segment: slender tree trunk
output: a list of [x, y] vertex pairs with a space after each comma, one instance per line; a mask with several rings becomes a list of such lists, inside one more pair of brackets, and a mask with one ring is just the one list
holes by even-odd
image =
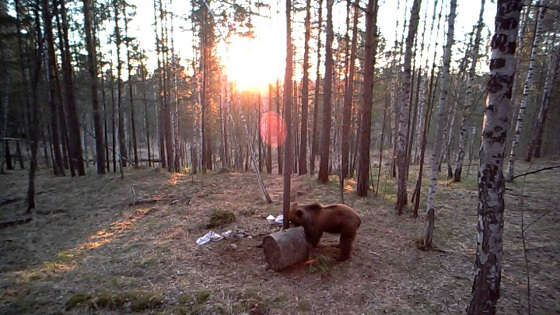
[[516, 121], [515, 130], [512, 141], [508, 163], [508, 170], [506, 178], [507, 182], [512, 182], [514, 175], [514, 167], [516, 156], [516, 152], [519, 145], [525, 113], [529, 100], [529, 95], [535, 83], [534, 80], [534, 75], [536, 64], [536, 58], [543, 29], [543, 23], [547, 2], [546, 0], [542, 1], [538, 0], [536, 5], [539, 9], [536, 23], [534, 36], [529, 64], [523, 90], [523, 94], [520, 103]]
[[378, 172], [377, 177], [377, 182], [375, 192], [377, 196], [379, 192], [379, 185], [381, 174], [383, 158], [385, 129], [387, 113], [389, 108], [390, 102], [390, 98], [387, 94], [385, 97], [385, 105], [383, 115], [382, 127], [380, 143], [379, 152]]
[[503, 254], [504, 201], [505, 183], [502, 170], [503, 164], [503, 156], [510, 115], [512, 79], [515, 72], [515, 54], [517, 31], [522, 1], [518, 0], [498, 0], [497, 4], [498, 8], [495, 21], [495, 33], [491, 42], [492, 54], [490, 64], [490, 78], [487, 84], [488, 95], [486, 105], [480, 152], [480, 166], [478, 174], [478, 186], [479, 196], [477, 230], [478, 235], [475, 264], [475, 276], [472, 288], [472, 298], [466, 314], [495, 314], [497, 302], [500, 296], [501, 273]]
[[348, 176], [349, 159], [349, 148], [351, 143], [350, 138], [350, 134], [351, 116], [353, 96], [354, 86], [354, 82], [355, 62], [357, 54], [357, 47], [358, 27], [359, 17], [358, 0], [354, 5], [354, 11], [352, 32], [352, 36], [347, 83], [345, 89], [344, 97], [343, 120], [341, 147], [341, 159], [342, 177], [345, 178]]
[[[34, 33], [37, 46], [34, 51], [31, 81], [31, 106], [30, 110], [31, 118], [29, 132], [30, 132], [31, 148], [31, 157], [28, 178], [28, 186], [26, 198], [27, 209], [26, 213], [31, 214], [31, 209], [35, 208], [35, 175], [37, 168], [37, 154], [39, 137], [38, 136], [40, 126], [39, 125], [39, 93], [38, 89], [41, 70], [43, 46], [43, 43], [40, 18], [38, 7], [34, 7], [34, 18], [35, 26]], [[18, 36], [22, 35], [18, 31]]]
[[76, 106], [74, 92], [72, 73], [71, 57], [70, 50], [68, 24], [65, 4], [65, 0], [59, 0], [60, 8], [60, 14], [62, 18], [61, 27], [61, 34], [59, 35], [62, 60], [63, 77], [65, 88], [64, 94], [66, 99], [66, 113], [68, 120], [69, 131], [73, 135], [68, 137], [68, 145], [70, 162], [80, 177], [81, 176], [85, 175], [85, 171], [82, 156], [81, 134], [81, 130]]
[[[528, 149], [526, 161], [531, 161], [533, 157], [539, 158], [541, 155], [541, 150], [543, 133], [549, 107], [550, 99], [550, 95], [552, 91], [552, 88], [556, 82], [558, 82], [560, 58], [560, 50], [559, 46], [555, 47], [553, 46], [556, 41], [556, 37], [554, 36], [551, 44], [549, 65], [545, 81], [542, 98], [537, 117], [534, 124], [533, 132], [533, 136]], [[556, 19], [554, 23], [558, 23]]]
[[102, 97], [103, 109], [104, 131], [105, 155], [105, 159], [106, 167], [107, 172], [110, 172], [110, 164], [109, 143], [108, 135], [107, 114], [106, 93], [105, 88], [105, 84], [104, 73], [101, 73], [101, 85]]
[[127, 59], [128, 82], [129, 92], [130, 118], [132, 138], [132, 143], [134, 154], [134, 167], [137, 168], [138, 166], [138, 154], [136, 134], [134, 103], [132, 71], [131, 58], [129, 44], [130, 40], [128, 36], [128, 20], [126, 10], [126, 4], [123, 4], [123, 15], [125, 30], [125, 44]]
[[464, 105], [462, 111], [462, 117], [460, 129], [458, 152], [456, 161], [456, 165], [453, 178], [454, 182], [461, 182], [461, 177], [462, 169], [465, 153], [465, 148], [467, 140], [467, 136], [468, 126], [467, 121], [471, 114], [471, 109], [474, 104], [473, 91], [474, 80], [476, 75], [476, 67], [479, 55], [479, 49], [482, 29], [484, 25], [483, 18], [485, 4], [485, 0], [481, 0], [481, 6], [478, 20], [476, 28], [476, 32], [472, 54], [471, 66], [468, 74], [467, 87]]
[[[270, 174], [272, 173], [272, 130], [270, 127], [271, 123], [270, 119], [266, 121], [269, 124], [266, 129], [267, 131], [267, 136], [266, 134], [267, 139], [266, 144], [267, 142], [266, 159], [266, 165], [267, 173]], [[268, 110], [269, 114], [272, 109], [272, 97], [273, 89], [272, 84], [269, 84], [268, 89]], [[226, 142], [224, 139], [224, 143]]]
[[48, 60], [48, 64], [46, 69], [48, 72], [49, 101], [50, 109], [51, 135], [51, 139], [53, 147], [54, 158], [53, 162], [54, 176], [64, 176], [63, 158], [60, 149], [58, 121], [57, 115], [59, 110], [61, 110], [61, 100], [57, 91], [57, 84], [59, 89], [60, 89], [58, 77], [58, 72], [54, 47], [54, 38], [52, 28], [51, 11], [49, 5], [48, 0], [42, 0], [42, 6], [44, 26], [45, 38], [47, 46]]
[[445, 126], [445, 107], [448, 101], [449, 85], [449, 74], [452, 50], [454, 39], [454, 25], [456, 14], [456, 10], [457, 4], [456, 0], [451, 0], [450, 5], [450, 12], [448, 18], [448, 23], [447, 40], [444, 49], [441, 75], [440, 92], [438, 106], [437, 131], [436, 132], [435, 147], [433, 150], [431, 158], [431, 172], [426, 209], [425, 226], [423, 238], [423, 247], [427, 249], [432, 248], [432, 242], [435, 220], [435, 209], [434, 202], [438, 176], [438, 163], [441, 152], [443, 142], [442, 137], [446, 133]]
[[406, 45], [404, 57], [403, 70], [401, 77], [402, 91], [400, 102], [398, 125], [397, 150], [397, 165], [398, 169], [397, 176], [397, 194], [396, 209], [399, 215], [402, 214], [402, 209], [407, 203], [407, 170], [408, 160], [407, 162], [408, 134], [409, 111], [412, 89], [413, 85], [411, 75], [411, 64], [414, 41], [417, 32], [421, 0], [414, 0], [411, 10], [410, 22], [406, 41]]
[[[293, 64], [293, 57], [291, 32], [292, 28], [291, 13], [291, 0], [286, 0], [286, 27], [287, 31], [286, 36], [286, 58], [284, 84], [284, 108], [286, 127], [291, 125], [292, 88]], [[285, 144], [283, 176], [283, 217], [288, 219], [288, 213], [290, 209], [291, 180], [292, 164], [292, 138], [293, 134], [292, 129], [288, 127], [286, 131], [287, 132]], [[283, 220], [283, 228], [285, 229], [289, 228], [289, 220]]]
[[113, 65], [111, 60], [110, 65], [110, 85], [111, 97], [112, 111], [111, 120], [112, 142], [112, 155], [113, 173], [116, 173], [117, 169], [116, 162], [117, 164], [116, 155], [117, 148], [116, 137], [116, 125], [115, 121], [116, 113], [116, 107], [114, 88]]
[[[314, 175], [315, 169], [315, 163], [319, 145], [318, 142], [318, 132], [317, 125], [319, 108], [320, 92], [321, 80], [320, 71], [320, 67], [316, 67], [315, 93], [314, 100], [313, 118], [312, 133], [311, 145], [310, 164], [310, 173]], [[319, 65], [321, 64], [321, 41], [322, 19], [322, 6], [323, 0], [319, 0], [319, 6], [317, 16], [318, 14], [318, 24], [317, 47], [317, 60], [316, 64]]]
[[324, 97], [322, 120], [321, 145], [319, 172], [319, 181], [324, 183], [328, 182], [329, 170], [329, 159], [331, 135], [330, 133], [331, 127], [331, 111], [332, 103], [331, 105], [333, 66], [333, 57], [332, 46], [334, 35], [333, 28], [332, 11], [334, 0], [327, 0], [327, 27], [325, 65]]
[[121, 37], [119, 25], [119, 8], [121, 4], [119, 0], [113, 0], [115, 28], [114, 29], [116, 50], [117, 56], [117, 101], [118, 123], [119, 156], [119, 161], [120, 159], [122, 167], [127, 167], [128, 158], [127, 149], [125, 140], [124, 114], [121, 107], [122, 103], [122, 61], [120, 55]]
[[365, 47], [364, 52], [366, 57], [364, 64], [364, 82], [362, 88], [361, 123], [359, 142], [359, 163], [357, 187], [357, 195], [363, 197], [367, 196], [369, 183], [370, 151], [371, 123], [371, 109], [373, 101], [373, 94], [375, 67], [377, 47], [376, 32], [377, 34], [377, 24], [378, 0], [369, 0], [366, 11], [366, 24]]
[[[285, 144], [280, 141], [281, 137], [282, 129], [282, 125], [278, 123], [277, 138], [277, 148], [278, 170], [278, 174], [283, 174], [283, 152], [282, 148], [283, 148]], [[281, 116], [281, 111], [280, 107], [281, 105], [280, 94], [279, 81], [277, 81], [276, 84], [276, 98], [277, 112], [279, 116], [280, 118]]]
[[92, 14], [91, 9], [96, 10], [92, 5], [92, 0], [83, 0], [84, 25], [84, 29], [86, 37], [86, 43], [88, 54], [88, 69], [90, 76], [90, 83], [92, 102], [94, 127], [96, 146], [96, 158], [97, 174], [105, 174], [105, 155], [101, 123], [99, 111], [99, 105], [97, 91], [97, 64], [96, 45], [94, 39], [94, 34], [92, 34]]
[[306, 0], [306, 15], [304, 25], [305, 25], [304, 46], [303, 76], [302, 83], [302, 102], [301, 131], [299, 157], [299, 175], [307, 174], [307, 138], [308, 126], [307, 127], [308, 118], [309, 85], [309, 44], [311, 28], [310, 30], [311, 8], [311, 0]]

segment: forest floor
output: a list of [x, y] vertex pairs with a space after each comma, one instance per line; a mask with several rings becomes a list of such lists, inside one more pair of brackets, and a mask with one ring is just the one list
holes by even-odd
[[[312, 265], [299, 264], [279, 273], [267, 268], [262, 248], [258, 247], [264, 236], [280, 228], [269, 224], [265, 217], [281, 213], [282, 181], [279, 175], [264, 175], [264, 180], [274, 202], [269, 205], [262, 199], [254, 173], [218, 172], [195, 175], [171, 174], [159, 169], [126, 170], [123, 181], [116, 175], [55, 178], [46, 171], [40, 171], [37, 180], [37, 208], [30, 223], [0, 228], [0, 314], [31, 313], [44, 314], [89, 312], [114, 314], [123, 312], [194, 314], [352, 314], [454, 314], [463, 313], [470, 300], [474, 268], [477, 199], [476, 180], [473, 174], [462, 183], [451, 184], [441, 179], [436, 198], [436, 226], [434, 242], [438, 250], [422, 252], [415, 245], [423, 228], [422, 211], [420, 218], [413, 218], [410, 212], [397, 216], [392, 203], [394, 189], [389, 181], [382, 180], [383, 195], [360, 199], [355, 196], [353, 181], [345, 186], [345, 201], [360, 213], [362, 220], [351, 259], [341, 263], [333, 259], [338, 252], [336, 236], [324, 236], [314, 255], [320, 258]], [[507, 184], [504, 238], [504, 259], [501, 296], [498, 313], [503, 314], [527, 314], [527, 276], [524, 252], [527, 256], [530, 279], [532, 314], [560, 314], [560, 171], [552, 170], [520, 178], [513, 184]], [[24, 211], [23, 199], [27, 178], [26, 171], [12, 171], [7, 175], [0, 175], [0, 203], [0, 223], [20, 217]], [[329, 184], [321, 184], [310, 176], [294, 176], [292, 186], [299, 203], [317, 201], [324, 203], [339, 202], [336, 175]], [[230, 229], [237, 236], [200, 246], [195, 241], [210, 230], [220, 233]], [[220, 210], [233, 211], [235, 222], [207, 229], [212, 213]], [[531, 165], [519, 163], [518, 172], [558, 163], [558, 161], [541, 161]], [[129, 206], [130, 201], [152, 198], [153, 204]], [[526, 253], [522, 247], [521, 226], [525, 226]]]

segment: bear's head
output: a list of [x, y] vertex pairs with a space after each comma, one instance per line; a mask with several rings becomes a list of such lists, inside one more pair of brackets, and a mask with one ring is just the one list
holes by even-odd
[[298, 203], [292, 203], [288, 214], [288, 221], [296, 226], [298, 226], [302, 225], [304, 217], [304, 211], [303, 207], [299, 206], [298, 207]]

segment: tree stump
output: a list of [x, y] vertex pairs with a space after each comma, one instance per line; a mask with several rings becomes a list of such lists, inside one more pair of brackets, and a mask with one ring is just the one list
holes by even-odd
[[289, 266], [303, 261], [307, 259], [309, 255], [309, 245], [306, 239], [303, 227], [297, 227], [270, 234], [263, 239], [263, 247], [266, 260], [269, 266], [275, 271], [279, 271]]

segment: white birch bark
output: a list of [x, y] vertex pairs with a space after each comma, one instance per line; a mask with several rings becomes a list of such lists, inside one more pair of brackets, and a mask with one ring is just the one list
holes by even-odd
[[407, 202], [407, 165], [408, 129], [409, 118], [410, 96], [412, 90], [411, 81], [411, 63], [413, 46], [417, 31], [421, 4], [422, 0], [414, 0], [412, 6], [409, 26], [406, 43], [403, 66], [403, 70], [401, 74], [401, 86], [398, 126], [397, 149], [397, 162], [398, 170], [397, 174], [398, 178], [397, 183], [397, 198], [396, 207], [398, 214], [402, 214], [402, 209]]
[[483, 20], [484, 8], [486, 0], [481, 0], [481, 5], [479, 13], [479, 18], [477, 23], [474, 44], [472, 51], [471, 63], [468, 75], [465, 99], [462, 111], [462, 118], [460, 127], [459, 142], [454, 175], [454, 182], [460, 182], [464, 158], [465, 156], [465, 149], [467, 141], [467, 132], [468, 126], [467, 121], [470, 116], [474, 101], [473, 96], [473, 90], [474, 80], [476, 73], [476, 67], [479, 55], [479, 51], [482, 29], [484, 25]]
[[519, 110], [517, 115], [515, 129], [512, 142], [508, 164], [508, 169], [506, 177], [506, 181], [513, 181], [513, 178], [515, 170], [515, 166], [516, 152], [518, 148], [526, 109], [528, 105], [529, 97], [532, 88], [534, 84], [534, 72], [536, 64], [536, 57], [539, 43], [540, 43], [543, 27], [543, 23], [545, 8], [547, 1], [538, 0], [536, 5], [539, 9], [537, 18], [535, 35], [533, 41], [529, 65], [526, 78], [524, 84], [523, 92], [519, 107]]
[[431, 162], [431, 172], [426, 209], [425, 225], [423, 239], [423, 247], [427, 249], [432, 248], [432, 240], [434, 227], [435, 215], [434, 201], [437, 183], [438, 173], [438, 162], [442, 147], [442, 137], [445, 132], [445, 107], [447, 104], [447, 98], [449, 87], [449, 73], [452, 49], [454, 41], [454, 26], [457, 4], [456, 0], [450, 0], [450, 10], [448, 18], [448, 27], [446, 44], [444, 49], [441, 73], [440, 90], [438, 105], [437, 130], [436, 135], [435, 146], [432, 151]]
[[477, 244], [475, 264], [475, 276], [472, 288], [472, 298], [467, 311], [468, 315], [481, 314], [495, 314], [497, 302], [500, 296], [501, 269], [503, 256], [504, 198], [505, 184], [502, 170], [506, 138], [508, 129], [511, 107], [511, 91], [516, 62], [514, 57], [521, 4], [520, 0], [498, 0], [495, 22], [495, 33], [491, 42], [492, 53], [490, 63], [490, 78], [487, 84], [488, 95], [486, 103], [480, 151], [480, 167], [478, 173], [478, 192], [479, 202], [477, 212], [478, 216], [477, 231]]

